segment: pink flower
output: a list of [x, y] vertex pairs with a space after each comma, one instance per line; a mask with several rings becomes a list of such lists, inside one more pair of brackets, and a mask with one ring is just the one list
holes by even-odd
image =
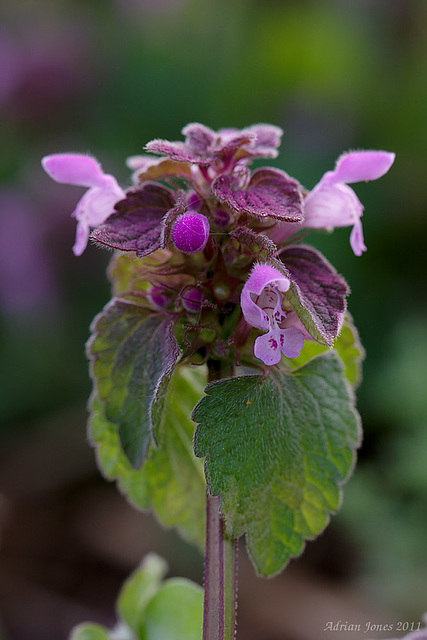
[[350, 183], [373, 180], [380, 178], [389, 170], [395, 158], [395, 154], [383, 151], [357, 151], [344, 154], [338, 159], [335, 169], [324, 174], [321, 180], [305, 198], [305, 220], [302, 226], [309, 228], [325, 228], [330, 229], [337, 227], [353, 226], [350, 238], [350, 243], [355, 255], [359, 256], [367, 249], [364, 243], [361, 219], [363, 212], [363, 206], [352, 189], [347, 185]]
[[76, 240], [72, 250], [76, 256], [81, 255], [87, 246], [90, 229], [100, 225], [113, 213], [114, 205], [125, 197], [125, 193], [119, 186], [116, 180], [113, 176], [103, 172], [99, 163], [92, 157], [80, 154], [66, 153], [62, 154], [55, 154], [47, 156], [42, 159], [42, 166], [49, 176], [58, 182], [86, 187], [89, 189], [79, 201], [72, 215], [77, 219]]
[[241, 295], [241, 306], [246, 321], [253, 326], [266, 332], [264, 335], [258, 337], [255, 342], [254, 355], [268, 365], [274, 365], [280, 361], [281, 353], [290, 358], [298, 357], [302, 348], [304, 341], [303, 333], [295, 327], [283, 328], [283, 320], [287, 316], [282, 310], [282, 293], [288, 290], [290, 286], [290, 280], [271, 266], [263, 264], [256, 264], [243, 288]]

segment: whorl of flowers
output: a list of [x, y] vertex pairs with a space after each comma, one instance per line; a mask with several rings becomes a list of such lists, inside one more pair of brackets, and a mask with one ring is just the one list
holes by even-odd
[[346, 308], [347, 285], [323, 256], [309, 246], [291, 240], [296, 233], [307, 228], [332, 229], [339, 226], [352, 226], [351, 245], [357, 256], [365, 251], [361, 223], [363, 207], [348, 183], [375, 179], [387, 172], [394, 160], [394, 154], [382, 151], [358, 151], [342, 155], [333, 171], [328, 172], [308, 194], [296, 180], [277, 168], [263, 167], [250, 171], [251, 161], [256, 158], [276, 158], [283, 130], [275, 126], [260, 124], [243, 129], [222, 129], [216, 132], [196, 122], [183, 128], [184, 141], [173, 142], [157, 139], [146, 144], [145, 151], [161, 156], [146, 155], [130, 157], [127, 164], [133, 171], [131, 188], [123, 191], [113, 176], [104, 173], [97, 161], [88, 156], [72, 153], [47, 156], [42, 160], [44, 169], [55, 181], [88, 187], [73, 213], [79, 223], [74, 253], [79, 256], [85, 249], [91, 228], [91, 240], [121, 252], [130, 252], [140, 260], [141, 276], [147, 282], [139, 290], [139, 303], [154, 313], [168, 314], [174, 317], [176, 338], [183, 354], [194, 361], [207, 358], [229, 359], [234, 364], [276, 365], [283, 354], [290, 359], [298, 356], [306, 340], [315, 340], [331, 347], [340, 330]]

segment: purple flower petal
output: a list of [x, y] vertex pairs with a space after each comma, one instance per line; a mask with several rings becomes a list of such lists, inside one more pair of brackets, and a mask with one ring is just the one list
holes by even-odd
[[290, 280], [281, 273], [269, 265], [263, 264], [256, 264], [253, 268], [250, 275], [245, 284], [241, 294], [241, 305], [244, 316], [247, 322], [251, 325], [260, 329], [267, 330], [269, 326], [268, 319], [262, 309], [258, 306], [253, 299], [259, 297], [265, 288], [272, 284], [277, 287], [278, 290], [283, 292], [288, 290], [290, 286]]
[[99, 186], [103, 186], [105, 175], [101, 168], [100, 164], [92, 157], [80, 154], [67, 153], [45, 156], [42, 160], [42, 165], [44, 169], [49, 176], [56, 181], [62, 183], [87, 187]]
[[241, 296], [241, 306], [246, 321], [253, 326], [267, 332], [255, 340], [254, 355], [269, 366], [277, 364], [281, 358], [281, 352], [287, 357], [295, 358], [300, 354], [304, 341], [304, 334], [297, 328], [293, 327], [287, 328], [282, 326], [285, 316], [282, 310], [282, 293], [290, 288], [290, 281], [281, 272], [266, 264], [256, 264], [243, 288]]
[[363, 213], [363, 207], [353, 190], [346, 184], [355, 182], [372, 180], [383, 176], [389, 169], [393, 163], [396, 154], [383, 151], [358, 151], [344, 154], [338, 159], [335, 169], [326, 173], [305, 199], [305, 226], [309, 228], [330, 228], [354, 225], [354, 230], [351, 235], [350, 242], [354, 253], [359, 256], [366, 250], [360, 219]]
[[75, 242], [72, 248], [73, 252], [75, 256], [80, 256], [84, 251], [87, 245], [89, 239], [90, 229], [89, 225], [82, 221], [78, 221], [76, 229], [76, 233]]
[[356, 256], [360, 256], [363, 252], [367, 250], [367, 248], [364, 242], [363, 231], [361, 220], [357, 219], [354, 225], [350, 235], [350, 244], [353, 251]]
[[140, 258], [160, 248], [163, 229], [162, 221], [167, 212], [175, 205], [175, 196], [172, 191], [160, 185], [152, 183], [145, 183], [141, 188], [127, 193], [125, 199], [116, 205], [116, 211], [100, 226], [92, 234], [92, 239], [113, 248], [125, 251], [135, 251]]
[[336, 165], [335, 170], [331, 172], [334, 182], [351, 183], [378, 179], [388, 172], [394, 161], [395, 157], [394, 153], [382, 151], [356, 151], [342, 154], [338, 159]]
[[267, 365], [270, 366], [277, 364], [281, 360], [280, 337], [280, 331], [278, 328], [277, 330], [269, 332], [260, 336], [255, 340], [254, 349], [254, 355], [261, 360]]
[[272, 217], [290, 222], [301, 222], [303, 218], [303, 204], [302, 195], [299, 183], [280, 170], [271, 168], [264, 168], [254, 171], [246, 189], [233, 189], [233, 177], [229, 175], [222, 175], [217, 178], [212, 185], [212, 189], [217, 197], [238, 212], [246, 212], [259, 217]]
[[352, 226], [362, 216], [363, 210], [363, 206], [352, 189], [345, 184], [326, 181], [318, 184], [307, 196], [305, 200], [305, 219], [304, 226], [311, 228], [325, 228], [331, 230], [336, 227]]
[[286, 357], [291, 358], [295, 358], [299, 356], [303, 346], [304, 342], [304, 336], [302, 332], [298, 329], [294, 327], [289, 327], [281, 330], [280, 335], [280, 342], [281, 350]]
[[73, 249], [74, 255], [81, 255], [86, 248], [90, 228], [96, 227], [104, 222], [112, 212], [115, 204], [125, 196], [124, 192], [119, 186], [116, 180], [112, 175], [104, 174], [98, 162], [93, 158], [80, 154], [56, 154], [44, 157], [42, 161], [42, 165], [46, 172], [57, 182], [88, 187], [88, 190], [79, 201], [72, 215], [78, 220], [76, 239]]

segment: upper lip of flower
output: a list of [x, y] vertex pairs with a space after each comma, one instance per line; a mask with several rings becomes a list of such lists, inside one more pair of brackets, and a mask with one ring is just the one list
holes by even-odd
[[78, 223], [75, 243], [73, 249], [75, 255], [81, 255], [86, 247], [88, 241], [90, 228], [99, 226], [113, 213], [114, 205], [126, 196], [112, 175], [104, 173], [99, 163], [93, 158], [84, 154], [64, 153], [45, 156], [42, 160], [42, 166], [49, 176], [57, 182], [79, 186], [88, 187], [88, 191], [80, 199], [72, 215], [76, 218]]
[[363, 214], [363, 206], [353, 190], [348, 184], [350, 183], [377, 179], [387, 173], [394, 161], [396, 154], [384, 151], [356, 151], [343, 154], [338, 159], [334, 170], [326, 172], [319, 182], [307, 195], [305, 199], [305, 221], [304, 226], [310, 228], [330, 228], [354, 225], [350, 238], [351, 247], [357, 256], [367, 249], [363, 240], [363, 232], [360, 218]]

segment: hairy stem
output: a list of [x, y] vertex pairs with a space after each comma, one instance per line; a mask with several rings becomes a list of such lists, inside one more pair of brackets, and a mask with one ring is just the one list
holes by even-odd
[[206, 524], [205, 576], [204, 611], [204, 631], [203, 640], [224, 640], [224, 575], [222, 524], [219, 509], [219, 497], [215, 497], [207, 493]]
[[224, 588], [224, 640], [235, 639], [236, 627], [237, 595], [237, 539], [223, 538]]
[[[220, 510], [220, 497], [211, 495], [207, 489], [206, 518], [205, 582], [203, 640], [233, 640], [235, 636], [236, 625], [237, 591], [236, 568], [236, 551], [237, 545], [235, 540], [224, 536], [224, 524]], [[209, 381], [217, 380], [232, 375], [233, 371], [230, 367], [225, 367], [218, 361], [209, 361], [208, 365], [209, 373]]]

